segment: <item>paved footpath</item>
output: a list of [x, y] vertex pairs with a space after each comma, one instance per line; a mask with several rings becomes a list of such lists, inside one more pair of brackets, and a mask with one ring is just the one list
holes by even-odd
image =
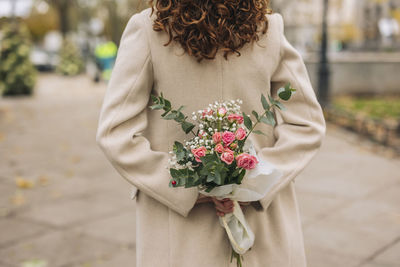
[[[70, 78], [47, 74], [40, 76], [35, 95], [16, 99], [2, 98], [0, 102], [0, 266], [39, 266], [56, 267], [61, 266], [104, 267], [135, 266], [135, 203], [129, 199], [130, 187], [115, 171], [95, 143], [95, 135], [99, 110], [104, 96], [105, 84], [94, 84], [85, 76]], [[358, 136], [328, 124], [327, 135], [319, 153], [296, 179], [300, 207], [302, 215], [307, 257], [310, 267], [400, 267], [400, 158], [392, 159]]]

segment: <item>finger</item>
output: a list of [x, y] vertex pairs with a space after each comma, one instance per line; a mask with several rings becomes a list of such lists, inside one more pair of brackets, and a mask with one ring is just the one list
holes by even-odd
[[233, 212], [233, 208], [234, 206], [233, 201], [230, 200], [226, 201], [226, 206], [224, 205], [225, 203], [220, 200], [217, 199], [213, 197], [212, 200], [214, 203], [217, 210], [227, 213], [229, 213]]
[[233, 201], [231, 200], [223, 202], [223, 205], [226, 207], [233, 207], [234, 205]]
[[229, 207], [221, 206], [215, 206], [216, 209], [225, 213], [228, 213], [233, 212], [233, 208], [234, 208], [233, 206]]
[[233, 212], [233, 208], [228, 209], [224, 208], [220, 209], [222, 208], [216, 207], [216, 210], [220, 212], [227, 213], [232, 213]]
[[225, 214], [222, 212], [217, 211], [217, 213], [216, 211], [217, 216], [223, 217]]
[[219, 202], [220, 204], [226, 208], [230, 208], [234, 206], [234, 204], [232, 200], [230, 199], [226, 199], [220, 200], [216, 199], [215, 201]]
[[223, 209], [224, 207], [222, 203], [215, 198], [213, 196], [212, 201], [214, 202], [215, 206], [220, 208]]

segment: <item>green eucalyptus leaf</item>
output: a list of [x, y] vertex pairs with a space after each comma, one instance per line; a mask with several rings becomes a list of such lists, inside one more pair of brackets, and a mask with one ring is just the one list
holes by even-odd
[[180, 151], [184, 149], [184, 148], [183, 144], [177, 141], [174, 142], [174, 147], [173, 147], [175, 152], [176, 149], [176, 151]]
[[284, 111], [285, 109], [286, 111], [286, 108], [283, 104], [278, 101], [275, 101], [274, 105], [278, 107], [279, 109]]
[[259, 114], [255, 111], [253, 109], [252, 113], [257, 120], [259, 120]]
[[177, 180], [177, 186], [185, 186], [185, 185], [187, 181], [187, 179], [181, 178], [180, 178], [178, 182]]
[[172, 178], [177, 179], [181, 178], [180, 177], [180, 173], [177, 169], [171, 168], [170, 169], [170, 173], [172, 177]]
[[192, 177], [193, 177], [193, 181], [196, 182], [200, 179], [200, 178], [197, 172], [195, 172]]
[[184, 107], [185, 106], [180, 106], [177, 110], [177, 112], [180, 112]]
[[272, 112], [270, 111], [269, 111], [264, 115], [266, 116], [261, 117], [260, 120], [262, 122], [265, 124], [274, 126], [275, 124], [275, 120]]
[[185, 117], [183, 113], [179, 111], [177, 111], [177, 116], [175, 120], [179, 122], [182, 122], [183, 121]]
[[274, 104], [275, 100], [271, 97], [273, 96], [268, 95], [269, 100], [271, 104]]
[[270, 106], [265, 97], [262, 93], [261, 95], [261, 99], [262, 105], [264, 109], [265, 110], [269, 110], [270, 108]]
[[237, 182], [238, 180], [238, 184], [241, 184], [242, 180], [245, 175], [246, 171], [247, 170], [243, 169], [242, 170], [240, 173]]
[[220, 173], [219, 172], [215, 172], [215, 177], [214, 182], [218, 185], [222, 185], [222, 178]]
[[239, 167], [238, 169], [237, 167], [234, 172], [232, 174], [233, 177], [235, 177], [239, 175], [240, 171]]
[[184, 159], [186, 155], [186, 150], [183, 145], [179, 142], [175, 141], [173, 148], [174, 153], [176, 154], [177, 160], [178, 161], [180, 161]]
[[289, 90], [284, 89], [286, 88], [281, 87], [280, 89], [279, 87], [278, 93], [277, 91], [279, 97], [284, 100], [286, 100], [286, 101], [290, 99], [292, 93], [289, 88]]
[[207, 177], [206, 181], [209, 182], [213, 182], [215, 180], [215, 176], [213, 174], [209, 174]]
[[252, 122], [250, 118], [243, 112], [242, 113], [244, 119], [244, 123], [247, 129], [251, 130], [252, 126]]
[[175, 112], [173, 110], [172, 112], [165, 116], [164, 119], [167, 120], [174, 120], [176, 117], [177, 116]]
[[149, 107], [153, 110], [158, 110], [163, 109], [163, 106], [159, 104], [156, 104]]
[[207, 164], [211, 162], [211, 163], [216, 164], [216, 163], [218, 160], [218, 156], [215, 154], [207, 154], [203, 157], [201, 157], [202, 164], [206, 166]]
[[188, 177], [185, 184], [185, 188], [189, 188], [194, 186], [194, 181], [193, 177]]
[[195, 127], [195, 125], [189, 122], [183, 121], [185, 122], [182, 122], [181, 126], [184, 132], [187, 134]]
[[169, 110], [171, 107], [171, 102], [170, 101], [165, 99], [165, 108], [166, 106]]
[[164, 117], [168, 114], [170, 110], [165, 111], [162, 115], [161, 113], [161, 116]]

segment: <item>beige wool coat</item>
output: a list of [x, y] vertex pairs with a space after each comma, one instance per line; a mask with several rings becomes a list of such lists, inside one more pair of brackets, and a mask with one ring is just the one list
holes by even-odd
[[151, 102], [150, 94], [162, 94], [177, 108], [182, 104], [186, 115], [203, 108], [217, 100], [243, 99], [242, 110], [249, 115], [253, 109], [262, 112], [260, 97], [262, 92], [276, 97], [277, 89], [289, 81], [297, 91], [290, 100], [281, 102], [287, 107], [286, 111], [275, 110], [278, 123], [275, 127], [264, 125], [256, 126], [269, 136], [257, 135], [250, 136], [258, 155], [273, 164], [283, 172], [283, 176], [260, 202], [262, 210], [247, 205], [244, 214], [256, 237], [254, 247], [244, 255], [244, 267], [301, 267], [306, 265], [301, 223], [294, 185], [294, 179], [317, 153], [324, 137], [326, 128], [322, 110], [311, 84], [301, 56], [285, 38], [282, 16], [278, 13], [266, 15], [269, 20], [269, 29], [266, 35], [262, 35], [259, 42], [252, 45], [248, 43], [240, 50], [241, 57], [231, 53], [226, 61], [220, 51], [215, 60], [204, 60], [198, 63], [194, 57], [184, 53], [183, 49], [175, 44], [163, 46], [169, 38], [165, 32], [156, 32], [151, 28], [155, 13], [150, 17], [151, 8], [131, 16], [123, 34], [114, 69], [106, 91], [99, 119], [96, 141], [118, 173], [137, 190], [136, 267], [219, 267], [236, 266], [235, 260], [230, 264], [231, 247], [224, 229], [220, 225], [213, 203], [195, 204], [198, 194], [197, 189], [173, 188], [168, 187], [170, 176], [166, 168], [174, 140], [182, 141], [191, 137], [185, 135], [176, 122], [161, 119], [161, 111], [148, 109]]

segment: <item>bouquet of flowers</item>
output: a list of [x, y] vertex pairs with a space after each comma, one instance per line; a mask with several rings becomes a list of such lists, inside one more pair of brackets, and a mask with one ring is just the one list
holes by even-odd
[[[262, 123], [274, 126], [275, 122], [273, 106], [285, 111], [284, 104], [268, 95], [268, 99], [261, 93], [261, 103], [264, 111], [260, 114], [253, 110], [254, 121], [239, 108], [243, 100], [217, 101], [206, 108], [192, 113], [192, 119], [196, 124], [188, 121], [188, 117], [182, 113], [183, 106], [173, 109], [170, 101], [164, 98], [162, 93], [158, 96], [152, 95], [153, 105], [149, 107], [154, 110], [163, 110], [162, 118], [168, 120], [174, 120], [180, 124], [183, 131], [187, 134], [194, 134], [191, 139], [183, 143], [175, 141], [172, 149], [168, 167], [172, 178], [169, 183], [169, 187], [198, 187], [200, 193], [209, 196], [213, 196], [219, 199], [228, 198], [234, 201], [234, 212], [220, 217], [221, 226], [225, 228], [232, 247], [232, 257], [236, 258], [238, 266], [242, 266], [241, 257], [254, 243], [254, 235], [247, 223], [238, 201], [257, 201], [264, 197], [270, 187], [283, 175], [273, 165], [257, 156], [253, 145], [248, 137], [252, 133], [266, 135], [261, 131], [255, 129], [258, 123]], [[278, 97], [287, 101], [296, 90], [288, 83], [278, 90]]]

